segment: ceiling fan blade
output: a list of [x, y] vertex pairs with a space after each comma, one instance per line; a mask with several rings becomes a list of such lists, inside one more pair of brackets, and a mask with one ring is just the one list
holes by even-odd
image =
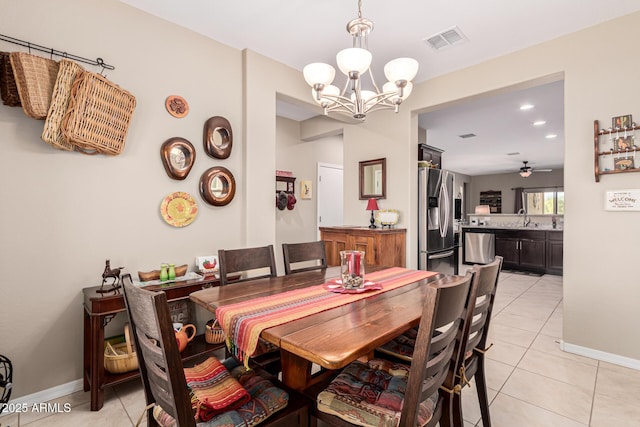
[[550, 172], [553, 170], [551, 169], [533, 169], [533, 172]]

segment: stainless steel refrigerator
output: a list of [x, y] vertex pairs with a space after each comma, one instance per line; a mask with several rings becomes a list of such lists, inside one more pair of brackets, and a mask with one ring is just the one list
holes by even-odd
[[419, 192], [418, 205], [419, 212], [418, 221], [418, 258], [419, 269], [440, 272], [446, 274], [458, 274], [456, 248], [454, 242], [453, 219], [454, 221], [453, 173], [444, 170], [429, 168], [419, 168], [418, 175], [419, 183], [418, 188]]

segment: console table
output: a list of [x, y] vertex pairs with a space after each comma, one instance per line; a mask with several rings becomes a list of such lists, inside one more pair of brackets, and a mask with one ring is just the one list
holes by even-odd
[[[104, 387], [118, 384], [140, 376], [139, 370], [118, 374], [112, 374], [104, 370], [104, 328], [117, 314], [126, 311], [123, 294], [100, 294], [96, 292], [101, 286], [83, 288], [84, 304], [83, 385], [85, 391], [91, 391], [91, 411], [99, 411], [104, 405]], [[190, 293], [203, 289], [219, 285], [219, 280], [212, 275], [201, 279], [178, 282], [167, 285], [154, 285], [146, 286], [145, 289], [156, 291], [160, 290], [166, 292], [168, 301], [188, 300]], [[224, 347], [224, 343], [220, 344], [210, 344], [205, 341], [204, 335], [198, 335], [189, 344], [185, 350], [181, 353], [183, 361], [191, 360], [218, 349]]]

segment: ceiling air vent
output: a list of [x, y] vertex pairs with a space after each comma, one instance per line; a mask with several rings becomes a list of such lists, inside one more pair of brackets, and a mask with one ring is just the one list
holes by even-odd
[[437, 51], [447, 47], [462, 43], [468, 40], [467, 38], [460, 30], [457, 26], [453, 27], [445, 30], [424, 39], [422, 40], [425, 42], [433, 49]]
[[459, 137], [464, 139], [476, 137], [476, 134], [472, 133], [468, 133], [468, 134], [459, 135]]

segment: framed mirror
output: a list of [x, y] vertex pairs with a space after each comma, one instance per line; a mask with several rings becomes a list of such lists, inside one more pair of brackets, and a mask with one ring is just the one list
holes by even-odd
[[169, 139], [163, 143], [160, 150], [162, 160], [165, 170], [169, 177], [178, 180], [184, 180], [189, 173], [195, 161], [196, 153], [193, 145], [186, 139], [178, 137], [174, 137]]
[[211, 157], [219, 159], [225, 159], [229, 157], [231, 153], [233, 141], [233, 138], [231, 126], [228, 120], [223, 117], [215, 116], [208, 119], [205, 123], [203, 133], [203, 141], [205, 152]]
[[229, 204], [234, 197], [236, 189], [236, 184], [233, 174], [227, 169], [223, 167], [212, 167], [205, 171], [200, 178], [199, 186], [200, 194], [205, 201], [211, 205], [216, 206], [223, 206]]
[[377, 159], [359, 162], [359, 199], [363, 200], [371, 198], [386, 199], [386, 158]]

